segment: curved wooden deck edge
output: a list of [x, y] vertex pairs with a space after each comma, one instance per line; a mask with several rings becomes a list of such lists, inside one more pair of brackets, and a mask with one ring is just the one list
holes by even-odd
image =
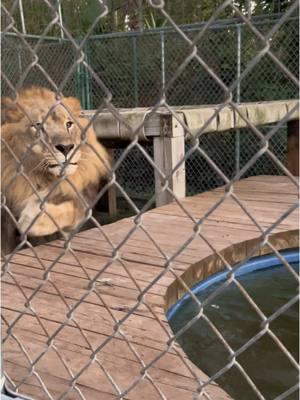
[[[165, 296], [165, 309], [166, 311], [180, 299], [182, 298], [187, 291], [185, 284], [189, 289], [191, 287], [212, 275], [225, 269], [226, 267], [222, 259], [223, 258], [232, 266], [250, 257], [272, 254], [273, 252], [269, 245], [264, 245], [258, 249], [257, 248], [261, 242], [261, 238], [256, 238], [231, 245], [218, 252], [218, 254], [215, 253], [193, 264], [177, 279], [168, 287]], [[269, 237], [269, 241], [276, 250], [281, 251], [286, 249], [299, 247], [299, 230], [294, 229], [273, 234]]]

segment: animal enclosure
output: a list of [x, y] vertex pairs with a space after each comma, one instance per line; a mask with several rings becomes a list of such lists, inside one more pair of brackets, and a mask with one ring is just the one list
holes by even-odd
[[[183, 37], [171, 28], [151, 31], [107, 34], [87, 37], [83, 48], [86, 60], [110, 91], [113, 97], [113, 104], [120, 108], [153, 107], [159, 98], [161, 90], [187, 56], [189, 50]], [[249, 26], [242, 20], [218, 20], [211, 23], [205, 35], [201, 39], [201, 46], [199, 50], [203, 59], [228, 86], [234, 83], [248, 63], [258, 53], [259, 43]], [[90, 71], [83, 63], [75, 64], [79, 54], [65, 34], [65, 39], [57, 38], [45, 38], [36, 50], [39, 58], [39, 63], [55, 83], [59, 85], [68, 71], [76, 64], [64, 86], [64, 94], [77, 96], [85, 109], [96, 109], [102, 104], [105, 95]], [[243, 79], [232, 90], [233, 100], [237, 102], [249, 102], [282, 100], [298, 98], [298, 90], [296, 86], [281, 69], [268, 57], [263, 57]], [[175, 84], [166, 90], [168, 104], [173, 106], [190, 105], [218, 104], [223, 96], [223, 89], [202, 64], [192, 59], [177, 79]], [[211, 157], [219, 162], [227, 176], [233, 177], [259, 149], [259, 141], [251, 129], [244, 127], [242, 136], [234, 130], [224, 132], [218, 137], [212, 133], [199, 137], [200, 144]], [[133, 148], [117, 171], [118, 179], [131, 197], [141, 206], [154, 194], [154, 170], [141, 153]], [[297, 78], [299, 60], [298, 17], [291, 14], [272, 36], [272, 50], [280, 59], [284, 59], [286, 67]], [[31, 50], [11, 30], [2, 37], [2, 69], [13, 86], [17, 85], [21, 72], [30, 65], [32, 58]], [[222, 180], [219, 176], [198, 153], [194, 152], [186, 161], [187, 194], [192, 195], [222, 185]], [[286, 164], [287, 135], [285, 125], [268, 141], [273, 152], [280, 161]], [[245, 176], [264, 174], [281, 174], [281, 170], [267, 157], [263, 155], [247, 172]], [[33, 65], [24, 78], [24, 84], [51, 87], [49, 80], [39, 68]], [[271, 29], [278, 20], [279, 16], [252, 17], [252, 26], [263, 34]], [[203, 29], [204, 24], [196, 24], [180, 28], [191, 41]], [[10, 86], [3, 79], [2, 84], [2, 95], [13, 94]], [[39, 38], [27, 36], [27, 40], [31, 46], [35, 46]], [[124, 151], [118, 145], [113, 149], [117, 159]], [[151, 144], [143, 146], [146, 152], [153, 157], [153, 149]], [[119, 209], [127, 205], [122, 200], [122, 195], [118, 194]], [[266, 134], [271, 127], [264, 126], [260, 130]], [[186, 148], [190, 149], [190, 142], [186, 141]], [[223, 151], [226, 147], [226, 158]]]
[[[16, 232], [17, 243], [3, 237], [12, 248], [2, 254], [2, 320], [3, 394], [24, 398], [58, 400], [131, 399], [194, 399], [218, 400], [238, 398], [238, 394], [225, 383], [230, 374], [243, 385], [242, 400], [267, 400], [296, 399], [298, 386], [298, 358], [278, 324], [298, 307], [298, 274], [285, 252], [299, 247], [298, 220], [299, 131], [298, 72], [298, 1], [288, 1], [282, 13], [253, 17], [250, 7], [230, 0], [220, 1], [205, 22], [180, 26], [163, 0], [148, 0], [149, 9], [168, 22], [166, 27], [155, 29], [94, 35], [93, 30], [109, 16], [111, 2], [99, 0], [90, 25], [82, 36], [74, 36], [64, 17], [64, 1], [42, 1], [49, 15], [37, 37], [26, 30], [26, 1], [2, 1], [2, 91], [3, 97], [2, 166], [6, 179], [2, 181], [1, 211], [6, 225]], [[283, 296], [275, 310], [265, 309], [244, 286], [239, 274], [245, 263], [261, 255], [273, 255], [285, 272], [292, 291], [288, 298]], [[245, 317], [254, 321], [243, 344], [235, 345], [212, 313], [224, 312], [219, 297], [229, 288], [234, 288], [249, 309]], [[185, 351], [183, 335], [199, 322], [203, 322], [224, 353], [224, 362], [211, 370], [197, 366]], [[282, 380], [271, 382], [272, 390], [268, 391], [246, 365], [244, 358], [258, 352], [262, 375], [272, 370], [272, 365], [262, 362], [267, 351], [279, 357], [274, 361], [282, 366]], [[197, 312], [178, 330], [172, 330], [168, 320], [169, 313], [184, 298], [189, 298]], [[204, 300], [196, 296], [195, 285], [223, 271], [225, 280]], [[103, 214], [103, 202], [108, 202], [111, 224]], [[31, 85], [38, 86], [27, 93], [22, 89]], [[228, 302], [227, 307], [234, 311], [237, 304]], [[270, 304], [277, 294], [269, 291]], [[209, 359], [214, 359], [214, 353], [207, 350]], [[13, 190], [21, 180], [21, 190]]]

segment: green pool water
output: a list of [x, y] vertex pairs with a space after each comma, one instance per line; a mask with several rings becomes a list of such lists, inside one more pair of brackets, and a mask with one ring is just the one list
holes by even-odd
[[[288, 358], [268, 334], [265, 334], [236, 358], [262, 394], [266, 400], [274, 399], [298, 383], [297, 370]], [[261, 331], [261, 319], [233, 282], [228, 287], [209, 302], [204, 309], [205, 314], [222, 334], [229, 345], [236, 351]], [[268, 317], [291, 300], [298, 292], [297, 279], [283, 266], [278, 265], [249, 273], [238, 277], [239, 281], [264, 314]], [[229, 352], [219, 339], [205, 320], [201, 318], [182, 334], [178, 340], [188, 356], [199, 368], [211, 376], [228, 364]], [[299, 346], [299, 304], [296, 302], [271, 322], [270, 328], [294, 358], [298, 362]], [[215, 381], [235, 399], [240, 400], [253, 400], [259, 398], [248, 383], [239, 369], [235, 365]], [[199, 307], [195, 301], [189, 297], [176, 306], [176, 312], [169, 313], [169, 323], [174, 333], [181, 329], [198, 313]], [[222, 279], [196, 294], [200, 301], [207, 299], [225, 281]], [[291, 400], [297, 400], [299, 392], [295, 391], [284, 398]], [[298, 270], [299, 262], [291, 263], [294, 270]]]

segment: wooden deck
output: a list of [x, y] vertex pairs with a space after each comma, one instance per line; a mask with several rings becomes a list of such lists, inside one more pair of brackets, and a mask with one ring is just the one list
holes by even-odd
[[[78, 390], [89, 400], [102, 400], [119, 398], [118, 394], [138, 382], [123, 398], [139, 400], [160, 399], [159, 389], [167, 399], [192, 399], [198, 386], [194, 376], [206, 380], [206, 375], [189, 362], [177, 344], [168, 350], [166, 344], [171, 334], [164, 311], [183, 293], [183, 289], [173, 274], [182, 275], [189, 286], [201, 270], [201, 260], [211, 260], [213, 249], [198, 235], [176, 256], [171, 265], [174, 272], [166, 269], [166, 259], [150, 238], [157, 242], [166, 256], [172, 257], [177, 251], [193, 234], [194, 223], [176, 203], [146, 212], [142, 218], [142, 227], [136, 227], [133, 218], [128, 218], [102, 228], [102, 232], [96, 228], [78, 234], [71, 242], [72, 251], [63, 248], [64, 241], [56, 241], [36, 248], [35, 253], [30, 249], [24, 250], [13, 257], [9, 267], [2, 280], [2, 312], [4, 319], [2, 336], [6, 336], [7, 324], [11, 324], [20, 314], [24, 313], [12, 329], [3, 346], [4, 370], [16, 384], [25, 378], [18, 391], [38, 399], [48, 399], [47, 390], [55, 400], [70, 387], [70, 372], [76, 375], [91, 358], [91, 352], [102, 345], [97, 357], [76, 380], [76, 386], [67, 394], [66, 399], [81, 399]], [[297, 201], [296, 187], [286, 177], [253, 177], [234, 184], [234, 192], [261, 227], [265, 230]], [[254, 243], [261, 234], [258, 228], [232, 198], [227, 198], [216, 210], [209, 214], [201, 229], [201, 233], [217, 251], [228, 255], [230, 260], [235, 260], [234, 256], [224, 249], [237, 249], [238, 259], [250, 249], [241, 243]], [[224, 189], [220, 188], [210, 192], [184, 199], [181, 204], [196, 219], [201, 218], [224, 193]], [[294, 210], [272, 233], [278, 233], [275, 244], [279, 249], [297, 245], [298, 241], [295, 231], [298, 227], [298, 214]], [[230, 398], [217, 384], [210, 384], [205, 389], [212, 399], [221, 400]], [[121, 243], [131, 229], [131, 233], [123, 245], [113, 254], [114, 260], [105, 268], [112, 255], [112, 248], [105, 236], [109, 237], [115, 247]], [[74, 312], [71, 320], [67, 318], [68, 307], [72, 307], [85, 293], [89, 293]], [[89, 286], [88, 275], [91, 279], [101, 272], [93, 291]], [[40, 289], [34, 296], [26, 310], [26, 300], [41, 283]], [[146, 364], [156, 360], [143, 376], [142, 365], [139, 358]], [[46, 342], [62, 323], [66, 324], [57, 334], [52, 342]], [[30, 375], [29, 358], [33, 360], [41, 355]], [[56, 260], [49, 276], [44, 276], [45, 269]], [[138, 296], [149, 284], [149, 288], [143, 298]], [[116, 332], [117, 320], [122, 320], [120, 331]], [[221, 268], [220, 262], [214, 262], [214, 270]], [[134, 307], [134, 312], [126, 319], [127, 312]], [[40, 384], [39, 377], [44, 382], [45, 388]], [[213, 269], [206, 269], [206, 273], [212, 273]], [[63, 366], [61, 356], [68, 367]], [[107, 340], [114, 333], [114, 339]], [[265, 247], [261, 252], [269, 251]]]

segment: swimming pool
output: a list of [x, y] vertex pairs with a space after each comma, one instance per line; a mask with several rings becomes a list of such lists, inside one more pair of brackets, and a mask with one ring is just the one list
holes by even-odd
[[[222, 334], [225, 339], [234, 351], [239, 349], [262, 330], [262, 319], [241, 292], [233, 281], [216, 296], [212, 298], [212, 294], [227, 280], [227, 272], [222, 272], [214, 275], [194, 286], [192, 290], [199, 300], [205, 303], [204, 313]], [[236, 273], [237, 279], [267, 318], [297, 295], [298, 283], [294, 275], [273, 255], [269, 255], [254, 258], [240, 267]], [[266, 333], [256, 341], [236, 358], [266, 400], [273, 399], [280, 395], [298, 382], [297, 369], [270, 336]], [[189, 357], [199, 368], [211, 376], [229, 363], [229, 352], [205, 320], [201, 317], [179, 337], [178, 341]], [[297, 361], [299, 352], [298, 313], [298, 302], [294, 302], [290, 307], [271, 321], [269, 327]], [[216, 380], [234, 399], [252, 400], [258, 398], [238, 367], [234, 366]], [[168, 310], [167, 315], [171, 327], [174, 333], [183, 328], [199, 311], [199, 305], [187, 294]], [[294, 249], [281, 253], [290, 264], [295, 272], [299, 269], [299, 250]], [[298, 399], [296, 390], [288, 399]]]

